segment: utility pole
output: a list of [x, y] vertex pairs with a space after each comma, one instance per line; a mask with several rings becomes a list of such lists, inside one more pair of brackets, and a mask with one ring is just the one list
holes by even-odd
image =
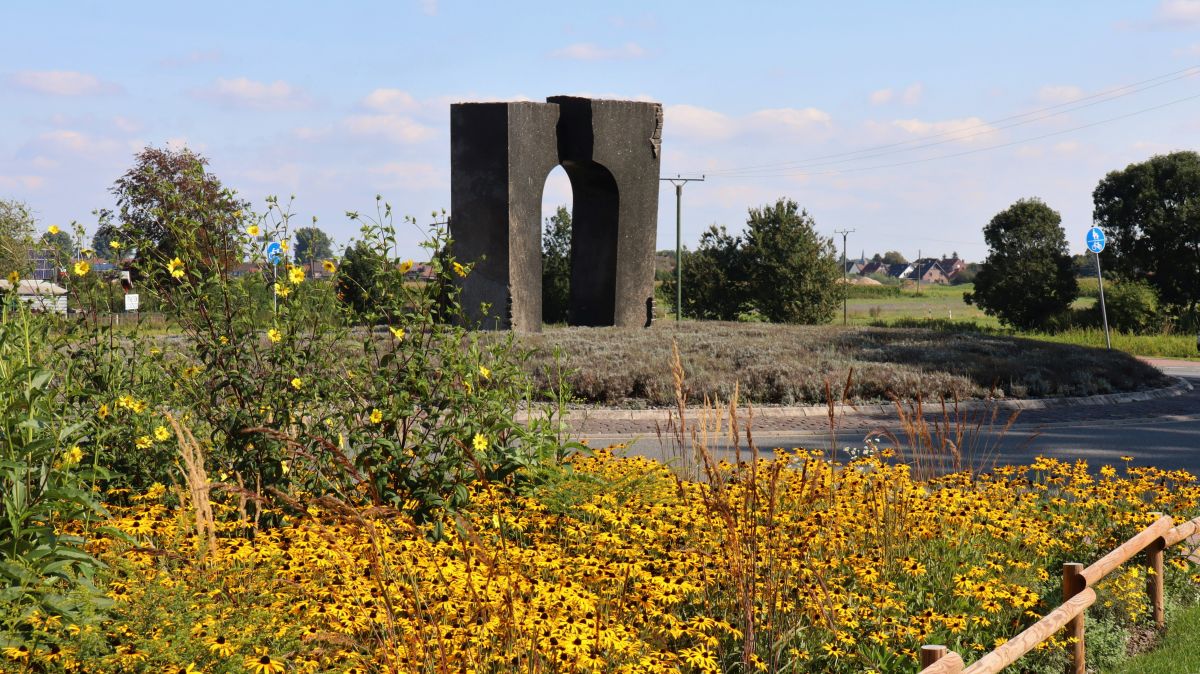
[[676, 297], [676, 322], [680, 321], [682, 317], [682, 264], [681, 241], [681, 203], [683, 186], [688, 182], [703, 182], [705, 178], [704, 174], [699, 178], [684, 178], [677, 174], [676, 178], [660, 178], [660, 181], [669, 181], [675, 186], [676, 198]]
[[843, 258], [842, 262], [843, 272], [843, 325], [848, 325], [848, 263], [846, 249], [848, 234], [857, 230], [850, 229], [848, 230], [835, 230], [835, 234], [841, 234], [843, 237]]
[[921, 266], [922, 252], [920, 248], [918, 251], [918, 257], [916, 263], [917, 287], [917, 295], [919, 296], [921, 292], [921, 275], [922, 277]]

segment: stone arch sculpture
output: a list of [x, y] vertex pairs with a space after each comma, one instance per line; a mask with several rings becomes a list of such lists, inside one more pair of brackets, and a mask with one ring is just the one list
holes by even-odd
[[568, 312], [570, 324], [597, 326], [640, 326], [648, 324], [648, 309], [653, 291], [662, 119], [661, 104], [555, 96], [544, 102], [463, 103], [451, 105], [451, 234], [456, 258], [477, 264], [463, 283], [462, 303], [469, 319], [483, 319], [485, 327], [530, 332], [541, 330], [541, 204], [546, 178], [554, 167], [562, 164], [572, 185], [572, 277]]

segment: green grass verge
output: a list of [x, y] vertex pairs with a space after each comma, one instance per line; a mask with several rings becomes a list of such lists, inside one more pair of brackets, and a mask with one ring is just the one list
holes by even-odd
[[1165, 635], [1155, 650], [1123, 661], [1119, 666], [1106, 670], [1107, 674], [1200, 674], [1200, 605], [1179, 611], [1173, 618]]

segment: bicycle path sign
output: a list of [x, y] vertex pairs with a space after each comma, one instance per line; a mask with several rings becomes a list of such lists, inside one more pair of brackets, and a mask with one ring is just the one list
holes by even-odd
[[1098, 227], [1092, 227], [1087, 231], [1086, 240], [1086, 245], [1091, 252], [1098, 254], [1104, 250], [1106, 243], [1106, 237], [1102, 230]]

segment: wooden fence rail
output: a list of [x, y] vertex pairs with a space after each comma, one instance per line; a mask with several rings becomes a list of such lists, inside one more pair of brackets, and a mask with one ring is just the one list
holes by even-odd
[[1067, 670], [1068, 674], [1085, 674], [1086, 645], [1084, 639], [1084, 622], [1086, 611], [1096, 600], [1094, 585], [1139, 552], [1146, 550], [1146, 563], [1149, 572], [1147, 589], [1156, 626], [1164, 626], [1163, 567], [1164, 550], [1200, 532], [1200, 516], [1174, 527], [1171, 516], [1161, 516], [1151, 525], [1086, 568], [1077, 563], [1064, 564], [1062, 586], [1064, 602], [1036, 623], [966, 668], [960, 655], [940, 645], [927, 645], [922, 648], [919, 674], [996, 674], [1065, 627], [1075, 639], [1072, 648], [1072, 658]]

